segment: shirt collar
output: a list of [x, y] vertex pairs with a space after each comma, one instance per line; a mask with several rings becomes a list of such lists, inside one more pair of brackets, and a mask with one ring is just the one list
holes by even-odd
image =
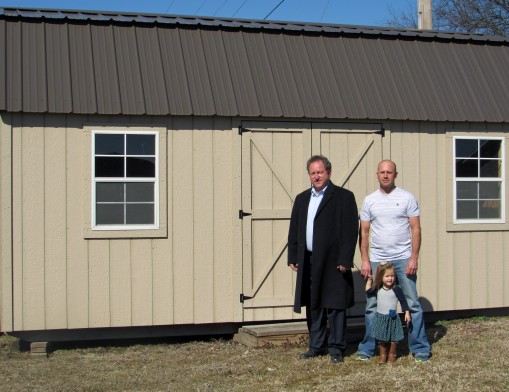
[[318, 197], [323, 195], [327, 188], [328, 188], [329, 184], [327, 184], [320, 192], [316, 192], [316, 191], [314, 187], [311, 187], [311, 190], [312, 196]]

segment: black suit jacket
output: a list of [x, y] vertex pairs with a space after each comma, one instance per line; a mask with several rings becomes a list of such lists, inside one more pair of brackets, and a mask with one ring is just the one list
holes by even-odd
[[353, 193], [329, 182], [316, 214], [314, 222], [312, 266], [305, 262], [307, 213], [311, 195], [310, 189], [301, 193], [296, 197], [291, 216], [288, 239], [288, 264], [298, 264], [296, 289], [295, 294], [294, 311], [300, 313], [302, 306], [310, 306], [312, 310], [320, 308], [346, 309], [354, 305], [354, 292], [352, 271], [341, 273], [337, 267], [341, 265], [352, 268], [354, 255], [358, 236], [358, 214], [357, 205]]

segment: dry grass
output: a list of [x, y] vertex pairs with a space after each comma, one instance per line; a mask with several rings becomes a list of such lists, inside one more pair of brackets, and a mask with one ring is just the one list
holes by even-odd
[[60, 346], [46, 359], [33, 359], [28, 353], [17, 350], [17, 340], [7, 336], [0, 337], [0, 390], [5, 391], [298, 391], [491, 391], [509, 391], [509, 317], [474, 318], [436, 323], [428, 327], [427, 334], [433, 345], [433, 358], [425, 364], [416, 364], [403, 345], [396, 365], [379, 366], [376, 359], [365, 362], [354, 361], [356, 344], [350, 346], [344, 364], [332, 365], [327, 357], [310, 360], [299, 360], [297, 355], [306, 349], [305, 343], [286, 346], [257, 349], [248, 348], [228, 340], [195, 341], [186, 343], [172, 343], [156, 342], [109, 347], [89, 346], [82, 348]]

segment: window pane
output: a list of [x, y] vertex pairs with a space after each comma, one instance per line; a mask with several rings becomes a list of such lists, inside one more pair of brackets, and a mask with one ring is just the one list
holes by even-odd
[[457, 199], [472, 199], [477, 200], [478, 198], [477, 191], [478, 183], [476, 182], [457, 182], [456, 195]]
[[124, 155], [124, 134], [95, 134], [95, 154], [106, 155]]
[[124, 204], [102, 204], [96, 203], [96, 225], [120, 224], [124, 224]]
[[154, 204], [126, 204], [126, 224], [154, 224]]
[[98, 182], [100, 183], [96, 183], [96, 202], [124, 202], [124, 183], [102, 183]]
[[127, 155], [155, 155], [155, 135], [127, 134]]
[[127, 183], [126, 196], [126, 202], [154, 202], [154, 183]]
[[[156, 148], [158, 135], [146, 132], [131, 133], [127, 131], [120, 133], [103, 132], [93, 132], [94, 153], [93, 160], [94, 167], [95, 211], [94, 217], [96, 225], [100, 226], [111, 225], [127, 226], [132, 225], [154, 225], [156, 221], [155, 215], [158, 211], [158, 207], [155, 203], [157, 186], [156, 177], [157, 170], [156, 163], [158, 152]], [[142, 182], [136, 182], [145, 177], [149, 179]]]
[[491, 182], [481, 182], [479, 185], [479, 198], [482, 199], [500, 199], [501, 195], [500, 182], [493, 182], [489, 181]]
[[501, 210], [500, 206], [501, 204], [499, 200], [481, 200], [479, 203], [479, 218], [484, 219], [492, 219], [501, 218]]
[[505, 200], [504, 192], [505, 184], [502, 174], [504, 162], [503, 157], [503, 139], [466, 139], [456, 138], [455, 143], [455, 157], [456, 219], [463, 220], [475, 220], [484, 219], [489, 220], [502, 219], [502, 204]]
[[498, 160], [485, 160], [481, 159], [480, 161], [481, 173], [481, 177], [499, 177], [501, 176], [500, 167], [500, 161]]
[[95, 157], [95, 177], [124, 177], [124, 157]]
[[155, 158], [149, 157], [127, 157], [127, 177], [155, 177]]
[[477, 219], [477, 208], [478, 202], [476, 201], [457, 201], [457, 219]]
[[456, 162], [456, 177], [478, 177], [478, 160], [457, 159]]
[[455, 143], [456, 149], [456, 158], [462, 157], [478, 158], [478, 139], [456, 139]]
[[501, 140], [481, 140], [480, 142], [481, 148], [481, 152], [480, 154], [481, 158], [501, 158]]

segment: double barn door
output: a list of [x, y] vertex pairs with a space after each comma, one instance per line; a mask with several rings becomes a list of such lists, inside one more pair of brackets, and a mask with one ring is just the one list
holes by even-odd
[[[245, 321], [288, 319], [299, 316], [292, 313], [293, 299], [295, 287], [295, 274], [287, 265], [287, 238], [290, 215], [295, 196], [310, 185], [305, 165], [310, 155], [321, 154], [327, 156], [332, 164], [332, 182], [354, 192], [359, 208], [365, 195], [376, 189], [376, 166], [382, 158], [382, 134], [380, 124], [367, 124], [291, 123], [243, 122], [242, 127], [242, 209], [241, 213], [243, 233], [243, 290], [242, 297]], [[350, 310], [350, 315], [362, 315], [364, 307], [364, 288], [358, 272], [354, 270], [356, 278], [356, 306]], [[355, 258], [355, 265], [361, 267], [358, 251]]]
[[[382, 132], [380, 124], [278, 123], [243, 122], [242, 127], [242, 210], [240, 214], [242, 218], [243, 290], [241, 297], [244, 313], [244, 321], [289, 319], [302, 316], [293, 314], [292, 310], [295, 287], [295, 274], [287, 265], [287, 239], [291, 210], [295, 196], [310, 186], [305, 163], [311, 155], [320, 154], [327, 156], [332, 163], [332, 182], [354, 192], [359, 210], [364, 196], [376, 189], [376, 166], [382, 158]], [[364, 285], [356, 268], [354, 274], [356, 281], [356, 306], [350, 310], [350, 315], [362, 315], [364, 307]], [[355, 265], [361, 267], [358, 251], [355, 258]]]

